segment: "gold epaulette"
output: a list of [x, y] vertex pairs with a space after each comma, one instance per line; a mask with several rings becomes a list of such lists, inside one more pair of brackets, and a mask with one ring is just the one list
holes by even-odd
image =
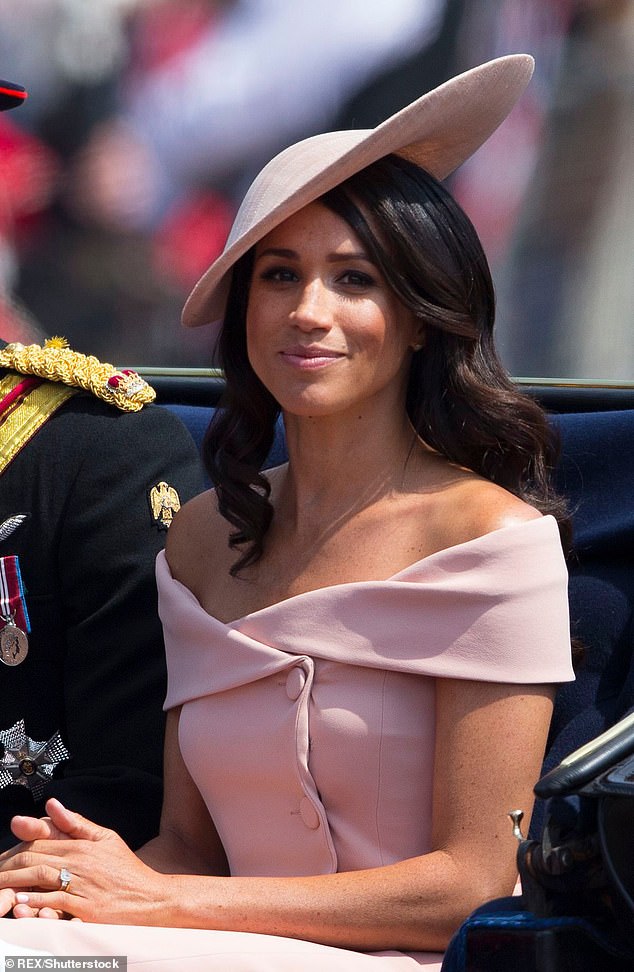
[[99, 361], [96, 357], [84, 355], [69, 348], [64, 338], [54, 337], [45, 341], [44, 346], [33, 344], [25, 346], [19, 343], [7, 344], [0, 352], [0, 368], [9, 369], [24, 375], [32, 375], [88, 391], [104, 401], [124, 411], [137, 411], [156, 398], [155, 391], [138, 373], [130, 369], [117, 369], [113, 365]]

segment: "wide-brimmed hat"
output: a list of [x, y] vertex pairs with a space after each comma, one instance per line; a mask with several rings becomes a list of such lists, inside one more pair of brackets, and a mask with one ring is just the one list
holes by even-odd
[[16, 107], [22, 104], [28, 96], [26, 90], [20, 85], [0, 79], [0, 111], [8, 110]]
[[223, 317], [233, 264], [271, 230], [300, 209], [369, 165], [390, 154], [396, 154], [417, 163], [439, 179], [444, 179], [479, 148], [507, 116], [528, 84], [534, 68], [533, 57], [525, 54], [514, 54], [492, 60], [455, 77], [424, 95], [373, 129], [337, 131], [313, 136], [288, 147], [265, 166], [250, 186], [238, 211], [223, 252], [196, 284], [184, 307], [182, 321], [185, 326], [194, 327], [218, 321]]

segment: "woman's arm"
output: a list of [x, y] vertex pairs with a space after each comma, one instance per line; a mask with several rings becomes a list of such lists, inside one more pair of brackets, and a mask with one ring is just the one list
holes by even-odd
[[[140, 862], [115, 835], [64, 811], [77, 841], [39, 842], [14, 861], [26, 870], [1, 869], [0, 887], [58, 887], [60, 866], [66, 866], [74, 876], [71, 892], [27, 893], [30, 907], [52, 907], [87, 920], [213, 928], [275, 934], [363, 950], [398, 949], [442, 949], [458, 923], [478, 904], [490, 897], [511, 892], [515, 876], [515, 843], [506, 812], [519, 806], [528, 811], [532, 803], [532, 785], [539, 772], [552, 706], [550, 689], [440, 679], [437, 685], [437, 735], [434, 786], [433, 847], [429, 854], [380, 868], [302, 878], [207, 877], [185, 872], [165, 877]], [[172, 809], [167, 812], [164, 835], [147, 847], [161, 868], [172, 861], [182, 845], [189, 855], [203, 831], [187, 808], [186, 825], [178, 818], [190, 796], [171, 793]], [[216, 838], [206, 836], [202, 855], [211, 861], [217, 853]], [[113, 895], [112, 874], [117, 875], [117, 894]]]
[[489, 898], [511, 893], [516, 879], [515, 855], [517, 844], [506, 812], [520, 807], [529, 815], [533, 800], [532, 786], [539, 773], [552, 709], [552, 690], [546, 687], [501, 685], [453, 680], [437, 681], [437, 731], [432, 852], [423, 856], [380, 868], [306, 878], [238, 878], [219, 882], [207, 892], [195, 879], [183, 878], [172, 902], [174, 923], [276, 934], [364, 950], [396, 949], [443, 949], [454, 930], [473, 908]]
[[166, 727], [164, 755], [164, 793], [159, 835], [144, 845], [137, 853], [139, 858], [154, 869], [164, 873], [210, 874], [228, 875], [228, 868], [226, 858], [222, 845], [204, 802], [183, 761], [178, 742], [179, 707], [168, 712]]

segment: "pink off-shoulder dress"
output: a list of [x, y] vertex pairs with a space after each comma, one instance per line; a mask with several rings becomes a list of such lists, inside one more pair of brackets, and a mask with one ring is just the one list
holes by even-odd
[[[500, 530], [429, 556], [386, 580], [343, 584], [298, 595], [227, 624], [208, 615], [188, 589], [172, 578], [163, 553], [157, 563], [160, 611], [165, 633], [169, 678], [166, 708], [182, 705], [179, 733], [182, 755], [222, 838], [232, 875], [314, 875], [385, 865], [429, 852], [434, 738], [435, 678], [444, 677], [511, 683], [555, 683], [572, 679], [567, 599], [567, 574], [554, 519], [546, 517]], [[129, 968], [195, 972], [284, 972], [438, 970], [443, 957], [438, 953], [385, 952], [365, 953], [284, 938], [246, 933], [47, 922], [30, 919], [2, 923], [0, 938], [59, 954], [127, 954]]]

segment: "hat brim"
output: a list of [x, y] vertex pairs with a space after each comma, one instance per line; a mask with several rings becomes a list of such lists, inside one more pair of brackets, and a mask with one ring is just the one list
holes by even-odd
[[495, 59], [454, 77], [410, 104], [373, 129], [332, 132], [314, 136], [289, 147], [269, 162], [255, 179], [240, 206], [223, 252], [199, 280], [186, 301], [182, 316], [183, 326], [194, 327], [218, 322], [223, 316], [234, 263], [270, 231], [296, 212], [369, 165], [390, 154], [398, 154], [423, 167], [438, 179], [444, 179], [481, 146], [508, 115], [530, 81], [534, 67], [533, 57], [525, 54], [515, 54]]
[[6, 81], [0, 79], [0, 111], [10, 110], [22, 104], [28, 96], [27, 92], [22, 86]]

